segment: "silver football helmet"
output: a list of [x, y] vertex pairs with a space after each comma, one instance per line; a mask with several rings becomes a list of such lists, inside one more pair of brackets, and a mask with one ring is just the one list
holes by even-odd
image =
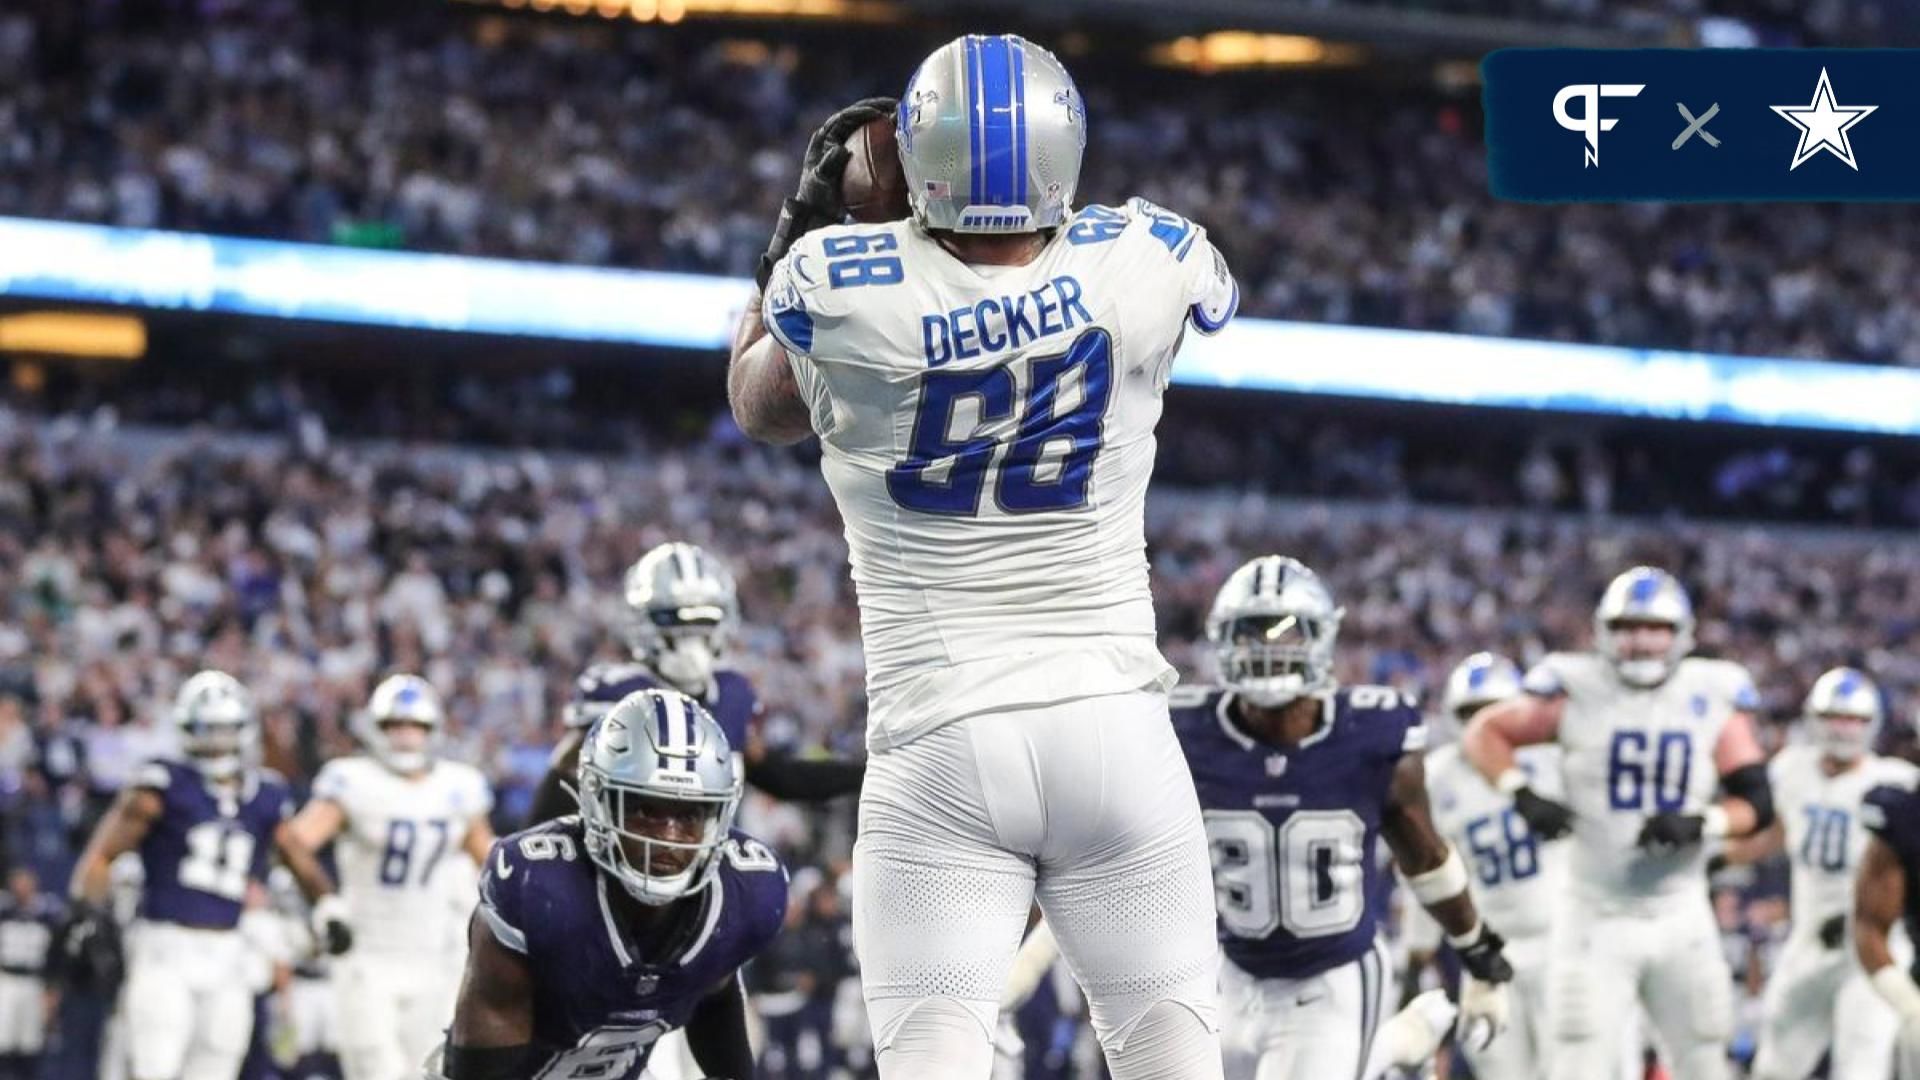
[[[437, 693], [424, 678], [409, 673], [389, 677], [376, 686], [363, 713], [358, 718], [358, 736], [371, 754], [389, 768], [401, 773], [414, 773], [425, 769], [431, 762], [444, 720], [444, 713]], [[388, 726], [401, 723], [419, 725], [427, 730], [423, 747], [405, 750], [394, 747]]]
[[226, 780], [238, 774], [258, 739], [258, 718], [249, 692], [233, 677], [218, 670], [203, 670], [190, 677], [179, 689], [171, 712], [184, 751], [207, 776]]
[[720, 561], [693, 544], [670, 542], [649, 550], [628, 571], [625, 578], [626, 638], [633, 655], [674, 687], [696, 697], [706, 697], [711, 687], [713, 671], [740, 621], [735, 580]]
[[1337, 685], [1333, 674], [1334, 648], [1344, 610], [1334, 605], [1331, 595], [1314, 572], [1296, 559], [1267, 555], [1246, 563], [1230, 576], [1217, 594], [1206, 623], [1206, 634], [1213, 647], [1223, 684], [1254, 705], [1271, 708], [1304, 696], [1332, 691]]
[[[1594, 636], [1597, 649], [1614, 667], [1623, 681], [1633, 686], [1650, 687], [1662, 683], [1694, 648], [1695, 616], [1687, 592], [1672, 575], [1655, 567], [1637, 566], [1622, 573], [1610, 583], [1596, 609], [1594, 620]], [[1614, 627], [1619, 622], [1665, 623], [1674, 629], [1673, 641], [1663, 656], [1634, 658], [1624, 655], [1625, 642]]]
[[1084, 103], [1070, 75], [1052, 53], [1016, 35], [966, 35], [936, 50], [916, 70], [898, 104], [896, 141], [914, 216], [923, 227], [966, 233], [1026, 233], [1060, 226], [1070, 218], [1086, 140]]
[[1522, 689], [1522, 674], [1511, 659], [1491, 652], [1479, 652], [1461, 661], [1449, 674], [1443, 696], [1443, 709], [1446, 715], [1463, 722], [1471, 718], [1472, 714], [1487, 705], [1518, 695]]
[[1814, 742], [1825, 755], [1839, 761], [1853, 761], [1863, 756], [1871, 747], [1883, 720], [1883, 704], [1878, 688], [1864, 673], [1850, 667], [1838, 667], [1825, 672], [1814, 684], [1805, 702], [1804, 717], [1811, 730]]
[[716, 872], [722, 846], [727, 842], [742, 793], [742, 780], [731, 748], [719, 724], [693, 699], [674, 691], [645, 690], [626, 697], [589, 729], [581, 748], [577, 775], [579, 803], [587, 851], [596, 864], [638, 901], [655, 907], [704, 889]]

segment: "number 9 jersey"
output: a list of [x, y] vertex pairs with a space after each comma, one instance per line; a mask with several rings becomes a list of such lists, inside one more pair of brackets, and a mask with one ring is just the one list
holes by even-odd
[[966, 264], [911, 221], [821, 228], [800, 240], [773, 272], [764, 299], [765, 325], [785, 350], [823, 446], [822, 468], [843, 518], [860, 608], [870, 696], [869, 741], [875, 750], [899, 745], [946, 721], [992, 709], [1030, 707], [1171, 683], [1171, 670], [1157, 651], [1144, 541], [1144, 499], [1155, 456], [1154, 430], [1176, 352], [1188, 325], [1209, 335], [1225, 326], [1237, 305], [1237, 287], [1201, 227], [1137, 197], [1120, 208], [1088, 206], [1052, 236], [1032, 263], [1016, 266]]

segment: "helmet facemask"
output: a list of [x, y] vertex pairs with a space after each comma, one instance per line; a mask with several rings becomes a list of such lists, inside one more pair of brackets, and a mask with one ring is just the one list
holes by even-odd
[[706, 888], [717, 870], [720, 850], [728, 838], [738, 801], [738, 791], [722, 795], [693, 792], [673, 796], [618, 784], [599, 768], [582, 763], [579, 800], [588, 854], [636, 900], [650, 906], [662, 906]]
[[[1639, 688], [1649, 688], [1660, 685], [1671, 675], [1679, 663], [1693, 648], [1691, 628], [1685, 625], [1636, 619], [1620, 619], [1600, 624], [1596, 632], [1600, 649], [1624, 682]], [[1667, 630], [1670, 634], [1665, 647], [1655, 650], [1636, 649], [1636, 638], [1645, 638], [1647, 629]]]
[[1842, 667], [1826, 672], [1815, 682], [1805, 702], [1804, 713], [1815, 744], [1825, 757], [1840, 762], [1853, 762], [1866, 755], [1873, 745], [1883, 716], [1883, 705], [1878, 689], [1867, 676], [1857, 670]]
[[414, 675], [394, 675], [383, 681], [374, 691], [366, 711], [356, 719], [357, 734], [369, 753], [389, 769], [404, 775], [416, 774], [429, 768], [438, 749], [438, 740], [444, 717], [438, 696], [424, 679]]
[[1215, 650], [1223, 683], [1240, 697], [1259, 707], [1274, 707], [1332, 688], [1332, 646], [1338, 631], [1339, 612], [1330, 617], [1316, 617], [1298, 613], [1252, 614], [1235, 617], [1222, 626]]
[[232, 779], [243, 769], [257, 742], [258, 728], [251, 698], [237, 680], [221, 672], [203, 671], [193, 676], [183, 684], [174, 705], [173, 718], [183, 750], [206, 776], [218, 780]]

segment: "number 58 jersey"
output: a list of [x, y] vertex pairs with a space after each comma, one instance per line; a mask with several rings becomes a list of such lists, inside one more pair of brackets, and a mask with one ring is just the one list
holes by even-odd
[[461, 913], [450, 901], [444, 867], [467, 858], [461, 849], [471, 822], [491, 809], [491, 791], [484, 777], [470, 765], [444, 760], [435, 761], [425, 775], [415, 778], [404, 777], [368, 756], [360, 755], [327, 761], [314, 780], [312, 797], [335, 802], [347, 818], [335, 846], [340, 882], [355, 935], [355, 951], [385, 955], [439, 952], [458, 947]]
[[876, 749], [898, 745], [946, 721], [990, 709], [1034, 706], [1170, 683], [1171, 670], [1157, 651], [1144, 541], [1144, 498], [1155, 455], [1154, 429], [1176, 351], [1188, 326], [1209, 334], [1226, 325], [1237, 303], [1237, 287], [1201, 227], [1140, 198], [1118, 208], [1090, 206], [1054, 234], [1034, 262], [1019, 266], [968, 265], [912, 222], [831, 227], [806, 235], [774, 270], [764, 301], [765, 323], [788, 355], [823, 448], [822, 469], [842, 515], [860, 607], [870, 697], [869, 741]]

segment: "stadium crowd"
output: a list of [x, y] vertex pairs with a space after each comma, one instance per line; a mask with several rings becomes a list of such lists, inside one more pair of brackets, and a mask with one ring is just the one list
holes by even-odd
[[[743, 34], [471, 12], [367, 15], [364, 6], [272, 2], [147, 5], [38, 3], [0, 17], [0, 213], [582, 263], [745, 274], [755, 263], [810, 126], [846, 99], [896, 90], [907, 74], [869, 63], [871, 55], [918, 56], [921, 44], [875, 29], [777, 44]], [[1074, 55], [1098, 138], [1090, 151], [1082, 203], [1146, 195], [1210, 225], [1242, 279], [1249, 315], [1698, 350], [1920, 364], [1920, 313], [1911, 282], [1920, 218], [1871, 205], [1764, 207], [1655, 205], [1561, 208], [1495, 202], [1487, 193], [1476, 96], [1407, 86], [1381, 71], [1204, 78], [1143, 68], [1134, 56]]]
[[[747, 625], [733, 659], [755, 679], [769, 708], [764, 738], [811, 749], [857, 754], [862, 720], [861, 657], [837, 514], [804, 456], [745, 447], [718, 425], [713, 436], [615, 456], [233, 434], [76, 424], [9, 412], [0, 424], [0, 786], [7, 860], [60, 881], [87, 826], [140, 760], [167, 747], [161, 705], [188, 671], [210, 664], [241, 674], [265, 705], [268, 761], [298, 780], [350, 745], [346, 722], [380, 674], [399, 668], [424, 671], [450, 699], [448, 753], [483, 765], [498, 787], [501, 825], [517, 822], [542, 771], [573, 676], [591, 657], [611, 655], [619, 573], [636, 552], [667, 538], [691, 539], [721, 554], [739, 576]], [[1709, 525], [1511, 509], [1452, 510], [1382, 502], [1324, 502], [1222, 492], [1162, 490], [1149, 509], [1154, 580], [1166, 651], [1188, 676], [1204, 678], [1210, 665], [1197, 638], [1215, 587], [1249, 553], [1284, 550], [1323, 570], [1345, 608], [1342, 677], [1430, 690], [1459, 656], [1489, 646], [1523, 659], [1584, 641], [1595, 595], [1613, 570], [1642, 560], [1671, 567], [1695, 590], [1703, 649], [1747, 663], [1761, 686], [1769, 742], [1779, 744], [1812, 677], [1831, 663], [1859, 663], [1882, 679], [1902, 717], [1920, 694], [1920, 662], [1910, 648], [1920, 607], [1920, 553], [1887, 533]], [[792, 1006], [774, 1032], [815, 1065], [847, 1012], [831, 1008], [840, 987], [798, 977], [837, 946], [842, 907], [831, 893], [848, 849], [848, 808], [824, 815], [756, 800], [749, 824], [814, 874], [796, 892], [795, 924], [809, 929], [755, 979], [776, 1008]], [[1727, 910], [1729, 949], [1760, 964], [1778, 929], [1775, 880]]]

